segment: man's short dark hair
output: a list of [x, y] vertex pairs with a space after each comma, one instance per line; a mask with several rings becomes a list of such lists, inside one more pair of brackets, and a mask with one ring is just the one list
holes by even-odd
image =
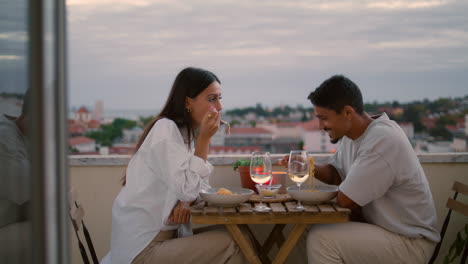
[[364, 112], [363, 101], [361, 92], [359, 88], [356, 84], [346, 77], [342, 75], [335, 75], [324, 81], [319, 87], [309, 94], [308, 98], [313, 105], [330, 109], [334, 110], [338, 113], [340, 113], [346, 105], [351, 106], [358, 114], [362, 114]]

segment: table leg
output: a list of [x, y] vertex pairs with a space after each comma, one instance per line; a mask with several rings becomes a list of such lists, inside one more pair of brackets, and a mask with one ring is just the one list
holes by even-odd
[[300, 237], [304, 231], [307, 225], [308, 224], [295, 224], [292, 230], [287, 239], [280, 249], [278, 253], [272, 263], [275, 264], [284, 263], [284, 262], [292, 249], [293, 249], [297, 242]]
[[253, 249], [248, 241], [242, 233], [239, 228], [236, 224], [227, 224], [225, 225], [231, 234], [231, 235], [238, 245], [246, 258], [247, 258], [248, 262], [254, 264], [261, 264], [261, 262], [259, 258]]
[[283, 224], [276, 224], [273, 229], [272, 231], [264, 243], [262, 247], [262, 252], [267, 256], [272, 247], [275, 242], [278, 244], [279, 249], [284, 242], [284, 237], [282, 234], [283, 229], [287, 225]]
[[244, 231], [244, 234], [247, 234], [251, 241], [253, 245], [254, 249], [257, 253], [262, 263], [263, 264], [270, 264], [271, 262], [266, 253], [265, 255], [263, 251], [262, 252], [262, 247], [247, 224], [241, 224], [243, 225], [238, 225], [240, 229]]

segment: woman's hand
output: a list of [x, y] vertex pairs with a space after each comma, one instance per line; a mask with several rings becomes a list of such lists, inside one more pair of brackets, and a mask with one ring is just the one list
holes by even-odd
[[210, 139], [217, 131], [219, 129], [221, 116], [217, 110], [212, 106], [208, 112], [205, 115], [202, 120], [202, 122], [200, 126], [200, 133], [199, 137], [206, 139]]
[[170, 216], [169, 215], [168, 222], [170, 223], [181, 224], [188, 223], [190, 219], [190, 206], [191, 202], [189, 202], [179, 201], [175, 207], [173, 209]]

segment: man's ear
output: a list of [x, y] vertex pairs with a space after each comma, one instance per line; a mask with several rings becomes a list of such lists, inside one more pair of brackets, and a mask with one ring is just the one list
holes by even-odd
[[352, 119], [351, 118], [355, 113], [354, 107], [353, 109], [351, 106], [347, 105], [345, 105], [343, 109], [343, 111], [345, 115], [348, 119]]

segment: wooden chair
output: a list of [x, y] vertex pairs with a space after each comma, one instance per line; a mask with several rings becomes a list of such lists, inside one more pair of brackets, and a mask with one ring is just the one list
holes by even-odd
[[69, 195], [69, 204], [70, 208], [69, 215], [77, 238], [81, 256], [84, 264], [90, 264], [90, 263], [85, 247], [81, 241], [79, 233], [80, 229], [80, 225], [82, 227], [85, 238], [88, 248], [90, 254], [94, 264], [99, 264], [92, 240], [88, 230], [83, 220], [84, 215], [85, 213], [83, 207], [77, 201], [77, 195], [75, 191], [71, 188]]
[[[433, 254], [428, 264], [433, 264], [436, 259], [443, 241], [451, 216], [452, 210], [456, 212], [464, 215], [468, 217], [468, 205], [456, 200], [459, 193], [463, 195], [468, 195], [468, 185], [455, 181], [455, 182], [452, 188], [455, 192], [452, 198], [448, 198], [446, 206], [449, 210], [444, 221], [441, 232], [441, 241], [437, 244]], [[461, 259], [461, 264], [465, 264], [467, 259], [468, 253], [468, 242], [464, 245], [463, 253]]]

